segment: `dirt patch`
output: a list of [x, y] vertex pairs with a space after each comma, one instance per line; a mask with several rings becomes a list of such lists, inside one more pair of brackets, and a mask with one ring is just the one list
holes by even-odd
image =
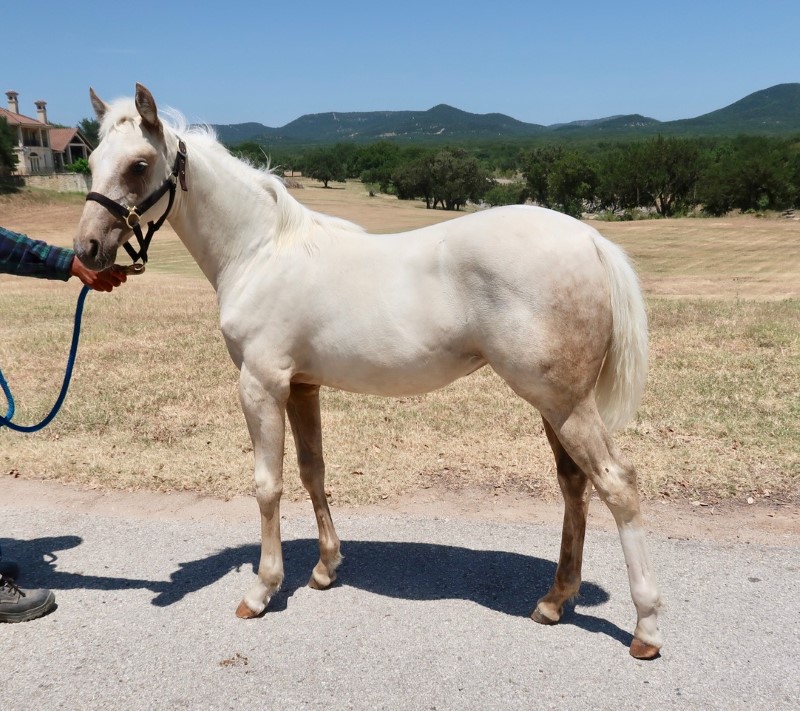
[[[253, 497], [240, 496], [227, 500], [186, 492], [158, 493], [93, 490], [51, 481], [38, 481], [2, 476], [0, 480], [0, 499], [16, 506], [42, 511], [73, 511], [127, 519], [214, 520], [237, 522], [256, 522], [257, 506]], [[643, 512], [646, 528], [651, 535], [672, 539], [701, 541], [708, 540], [767, 545], [800, 546], [800, 506], [760, 503], [745, 506], [731, 503], [694, 505], [683, 502], [644, 502]], [[390, 498], [378, 504], [361, 506], [339, 506], [332, 502], [333, 516], [356, 515], [383, 517], [396, 515], [440, 519], [457, 518], [469, 520], [560, 526], [563, 509], [561, 504], [543, 502], [531, 496], [512, 495], [471, 488], [456, 492], [431, 489]], [[589, 529], [615, 531], [612, 516], [595, 495], [590, 508]], [[281, 507], [283, 517], [313, 516], [310, 502], [283, 501]]]

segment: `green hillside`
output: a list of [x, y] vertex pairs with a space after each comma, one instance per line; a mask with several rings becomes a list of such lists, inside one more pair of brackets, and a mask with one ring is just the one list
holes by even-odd
[[665, 122], [639, 114], [617, 115], [601, 119], [577, 121], [549, 126], [522, 122], [501, 113], [474, 114], [443, 104], [421, 111], [330, 112], [304, 115], [280, 128], [271, 128], [255, 122], [214, 126], [220, 139], [229, 145], [250, 141], [276, 147], [320, 145], [342, 142], [369, 143], [381, 140], [410, 143], [446, 143], [537, 138], [555, 140], [573, 140], [607, 138], [630, 139], [655, 135], [720, 136], [740, 134], [775, 135], [800, 134], [800, 83], [778, 85], [753, 93], [726, 107], [694, 118]]

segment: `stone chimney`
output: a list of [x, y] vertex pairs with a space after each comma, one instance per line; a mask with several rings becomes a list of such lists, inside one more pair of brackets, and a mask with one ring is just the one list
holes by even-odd
[[19, 114], [18, 93], [14, 91], [7, 91], [6, 95], [8, 99], [8, 110], [13, 113]]
[[37, 110], [37, 118], [41, 123], [47, 124], [46, 102], [41, 100], [35, 102]]

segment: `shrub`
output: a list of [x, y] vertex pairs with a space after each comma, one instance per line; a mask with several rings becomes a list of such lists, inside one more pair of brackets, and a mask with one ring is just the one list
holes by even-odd
[[510, 183], [496, 183], [489, 189], [484, 197], [484, 201], [491, 206], [496, 206], [522, 204], [527, 200], [528, 192], [526, 185], [520, 182], [512, 182]]
[[91, 172], [88, 160], [84, 158], [81, 158], [64, 167], [69, 172], [84, 174], [89, 175]]

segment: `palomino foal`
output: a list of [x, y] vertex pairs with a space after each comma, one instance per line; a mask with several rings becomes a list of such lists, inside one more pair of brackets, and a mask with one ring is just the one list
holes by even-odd
[[638, 619], [630, 653], [637, 658], [655, 658], [662, 643], [657, 621], [659, 595], [646, 550], [634, 467], [626, 462], [608, 434], [632, 418], [643, 392], [647, 366], [647, 320], [637, 279], [623, 252], [590, 227], [565, 215], [539, 208], [518, 206], [488, 210], [404, 234], [372, 236], [350, 223], [309, 211], [292, 198], [279, 178], [234, 159], [207, 130], [165, 123], [159, 116], [151, 92], [137, 84], [135, 98], [107, 104], [90, 92], [103, 138], [91, 158], [94, 191], [84, 209], [74, 246], [80, 259], [95, 270], [111, 266], [119, 246], [128, 241], [137, 222], [156, 221], [164, 214], [217, 292], [222, 332], [232, 359], [240, 371], [240, 396], [255, 453], [255, 493], [261, 515], [262, 543], [258, 577], [236, 610], [240, 617], [259, 616], [281, 584], [284, 575], [279, 521], [286, 416], [294, 436], [302, 481], [310, 495], [318, 523], [320, 555], [309, 584], [323, 589], [335, 580], [341, 550], [325, 496], [319, 396], [320, 386], [391, 396], [428, 392], [488, 364], [542, 415], [565, 502], [561, 552], [553, 585], [531, 613], [534, 621], [552, 625], [560, 620], [565, 602], [578, 593], [589, 496], [593, 485], [613, 514], [618, 527]]

